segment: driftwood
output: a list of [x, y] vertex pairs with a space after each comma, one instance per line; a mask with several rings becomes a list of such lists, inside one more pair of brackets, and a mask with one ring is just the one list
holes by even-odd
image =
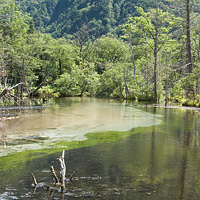
[[11, 120], [21, 118], [19, 116], [16, 116], [12, 117], [0, 117], [0, 121]]
[[[48, 191], [50, 191], [50, 196], [53, 196], [54, 192], [57, 189], [55, 188], [60, 188], [61, 192], [61, 195], [64, 195], [65, 190], [66, 192], [66, 188], [65, 184], [69, 182], [71, 182], [73, 184], [72, 180], [74, 176], [77, 171], [77, 169], [72, 173], [69, 179], [66, 178], [66, 167], [65, 163], [64, 158], [65, 151], [63, 149], [62, 153], [62, 157], [61, 155], [58, 159], [60, 163], [60, 177], [57, 176], [53, 166], [50, 167], [52, 177], [53, 181], [53, 183], [49, 186], [50, 185], [46, 185], [47, 192]], [[38, 183], [33, 173], [32, 172], [32, 177], [34, 184], [31, 185], [34, 187], [34, 193], [36, 190], [36, 188], [41, 186], [42, 187], [45, 185]]]

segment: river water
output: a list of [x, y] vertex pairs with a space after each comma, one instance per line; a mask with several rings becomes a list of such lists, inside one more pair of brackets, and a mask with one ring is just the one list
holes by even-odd
[[[122, 199], [126, 200], [139, 199], [143, 200], [150, 199], [157, 200], [162, 199], [193, 200], [200, 199], [200, 143], [199, 128], [200, 111], [193, 109], [156, 107], [150, 104], [129, 103], [90, 98], [67, 98], [57, 100], [43, 109], [35, 109], [24, 112], [15, 119], [0, 121], [0, 199], [70, 199]], [[67, 178], [77, 169], [72, 182], [66, 183], [66, 191], [62, 194], [57, 187], [47, 192], [46, 185], [51, 185], [52, 180], [49, 166], [53, 166], [58, 175], [60, 166], [57, 159], [62, 153], [65, 149], [65, 160], [67, 167]], [[37, 188], [31, 187], [32, 181], [31, 172], [35, 175], [39, 184]]]

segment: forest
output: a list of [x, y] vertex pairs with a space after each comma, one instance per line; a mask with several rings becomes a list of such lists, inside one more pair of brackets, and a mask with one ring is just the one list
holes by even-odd
[[[20, 7], [23, 12], [29, 12], [34, 19], [34, 22], [36, 27], [39, 31], [47, 33], [51, 33], [53, 37], [61, 37], [72, 38], [74, 32], [77, 32], [78, 28], [81, 28], [82, 24], [86, 23], [90, 30], [90, 36], [97, 37], [101, 36], [103, 34], [111, 33], [117, 36], [120, 32], [118, 25], [125, 23], [129, 18], [138, 14], [136, 7], [137, 6], [144, 8], [146, 10], [150, 7], [155, 7], [155, 1], [151, 0], [98, 0], [81, 0], [77, 1], [63, 0], [34, 0], [30, 1], [26, 0], [20, 0]], [[167, 1], [162, 0], [160, 3], [160, 7], [164, 9], [164, 8], [167, 3]]]
[[35, 96], [45, 99], [72, 96], [88, 96], [106, 98], [130, 99], [134, 100], [164, 102], [166, 106], [170, 103], [177, 103], [188, 106], [200, 106], [200, 25], [200, 0], [169, 0], [164, 1], [104, 0], [99, 1], [91, 0], [74, 1], [52, 0], [28, 1], [0, 0], [0, 69], [1, 91], [0, 98], [4, 97], [9, 89], [10, 94], [18, 98], [23, 99]]

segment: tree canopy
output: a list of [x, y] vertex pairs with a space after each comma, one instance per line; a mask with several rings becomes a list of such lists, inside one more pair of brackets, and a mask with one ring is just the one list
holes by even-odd
[[[24, 1], [18, 4], [12, 0], [6, 1], [2, 0], [0, 10], [0, 69], [1, 87], [17, 85], [12, 92], [15, 96], [23, 98], [38, 95], [44, 99], [52, 97], [67, 96], [94, 96], [101, 97], [159, 101], [172, 102], [178, 102], [184, 105], [200, 106], [200, 61], [199, 12], [196, 6], [199, 2], [184, 1], [182, 5], [175, 1], [156, 1], [151, 4], [151, 8], [147, 9], [148, 1], [110, 1], [106, 0], [96, 1], [45, 1]], [[31, 12], [35, 11], [41, 17], [48, 13], [49, 17], [45, 26], [38, 26], [38, 22], [33, 13], [31, 15], [23, 11], [24, 9]], [[134, 13], [129, 12], [124, 18], [125, 6], [134, 8]], [[55, 37], [56, 32], [46, 33], [53, 24], [59, 34]], [[65, 18], [64, 12], [77, 14], [73, 17]], [[37, 6], [46, 10], [43, 15], [38, 12]], [[173, 11], [176, 4], [182, 12]], [[61, 9], [57, 18], [55, 13], [56, 8]], [[84, 12], [88, 14], [87, 20], [82, 17]], [[46, 23], [40, 18], [41, 25]], [[59, 27], [62, 27], [62, 34]], [[192, 68], [188, 69], [192, 63]], [[67, 18], [69, 22], [65, 23]]]

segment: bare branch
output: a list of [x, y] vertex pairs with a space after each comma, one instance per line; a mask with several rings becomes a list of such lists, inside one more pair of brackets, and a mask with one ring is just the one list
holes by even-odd
[[13, 86], [8, 88], [8, 91], [20, 85], [21, 85], [26, 83], [23, 82], [19, 83]]
[[28, 94], [29, 96], [34, 94], [36, 92], [44, 85], [48, 78], [50, 74], [51, 73], [48, 73], [44, 80], [37, 86], [37, 88], [32, 91]]
[[66, 177], [65, 176], [66, 172], [66, 168], [64, 159], [64, 155], [65, 151], [63, 149], [62, 156], [60, 156], [59, 160], [61, 168], [60, 171], [60, 175], [61, 189], [62, 193], [65, 189], [65, 181]]
[[37, 182], [36, 178], [32, 172], [32, 176], [34, 183], [34, 185], [37, 186]]

